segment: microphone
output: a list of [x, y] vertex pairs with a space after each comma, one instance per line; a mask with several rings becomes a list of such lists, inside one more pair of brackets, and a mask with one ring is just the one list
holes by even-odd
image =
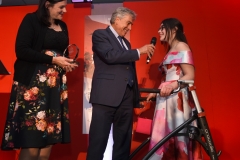
[[[156, 37], [152, 37], [150, 44], [153, 44], [155, 46], [157, 40]], [[150, 62], [152, 54], [150, 57], [148, 55], [147, 58], [146, 63], [148, 64]]]

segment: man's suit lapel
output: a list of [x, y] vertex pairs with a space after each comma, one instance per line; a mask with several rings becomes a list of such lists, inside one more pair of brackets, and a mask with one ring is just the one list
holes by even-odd
[[129, 41], [124, 37], [123, 36], [123, 40], [127, 46], [130, 51], [131, 47]]
[[[121, 45], [115, 36], [112, 32], [108, 26], [106, 29], [111, 38], [113, 39], [119, 48], [119, 49], [123, 50], [122, 46]], [[123, 41], [124, 41], [128, 48], [129, 49], [131, 49], [131, 46], [127, 39], [124, 37], [123, 36]]]
[[115, 36], [112, 32], [108, 26], [106, 29], [108, 34], [109, 34], [113, 41], [115, 42], [119, 49], [123, 49], [121, 45]]

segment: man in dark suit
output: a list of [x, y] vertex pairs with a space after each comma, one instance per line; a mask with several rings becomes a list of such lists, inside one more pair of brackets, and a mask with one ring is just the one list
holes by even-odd
[[139, 98], [138, 83], [136, 74], [135, 61], [139, 60], [142, 54], [148, 54], [148, 56], [153, 55], [155, 47], [151, 44], [148, 44], [138, 49], [131, 49], [131, 46], [128, 40], [124, 38], [126, 34], [131, 28], [136, 17], [135, 12], [127, 8], [120, 7], [113, 13], [110, 21], [111, 25], [105, 29], [100, 29], [93, 32], [92, 39], [93, 46], [92, 46], [95, 68], [92, 81], [92, 88], [90, 98], [90, 103], [92, 103], [93, 108], [92, 115], [92, 119], [90, 127], [89, 140], [89, 144], [87, 156], [87, 160], [102, 160], [103, 156], [108, 140], [109, 133], [111, 128], [111, 124], [113, 124], [113, 139], [114, 143], [113, 147], [112, 160], [127, 160], [130, 153], [132, 131], [133, 109], [135, 107], [139, 107]]

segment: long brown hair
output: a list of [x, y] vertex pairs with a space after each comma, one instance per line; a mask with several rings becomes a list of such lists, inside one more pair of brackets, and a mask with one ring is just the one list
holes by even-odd
[[166, 40], [161, 42], [165, 47], [167, 49], [167, 53], [170, 49], [170, 47], [168, 43], [171, 37], [172, 33], [173, 30], [176, 29], [176, 34], [174, 38], [173, 37], [173, 41], [175, 39], [181, 42], [186, 42], [184, 43], [188, 44], [186, 37], [184, 33], [183, 25], [182, 24], [178, 19], [174, 18], [166, 18], [168, 19], [164, 19], [161, 23], [164, 27], [166, 31], [166, 36], [164, 40]]
[[[65, 0], [39, 0], [39, 3], [38, 8], [36, 12], [37, 16], [41, 22], [49, 27], [52, 24], [49, 21], [50, 14], [48, 9], [46, 8], [45, 3], [48, 1], [50, 4], [50, 6], [54, 6], [55, 3], [56, 5], [56, 3], [64, 1]], [[55, 20], [55, 22], [53, 23], [58, 24], [58, 21], [60, 20]]]

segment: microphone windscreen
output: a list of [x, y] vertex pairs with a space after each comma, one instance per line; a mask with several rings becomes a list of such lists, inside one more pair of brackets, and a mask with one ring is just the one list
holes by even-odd
[[156, 44], [157, 38], [156, 37], [152, 37], [151, 42], [149, 42], [155, 46]]
[[[150, 44], [153, 44], [155, 46], [157, 39], [156, 37], [152, 37]], [[147, 56], [146, 64], [147, 62], [147, 65], [150, 61], [151, 57]]]

